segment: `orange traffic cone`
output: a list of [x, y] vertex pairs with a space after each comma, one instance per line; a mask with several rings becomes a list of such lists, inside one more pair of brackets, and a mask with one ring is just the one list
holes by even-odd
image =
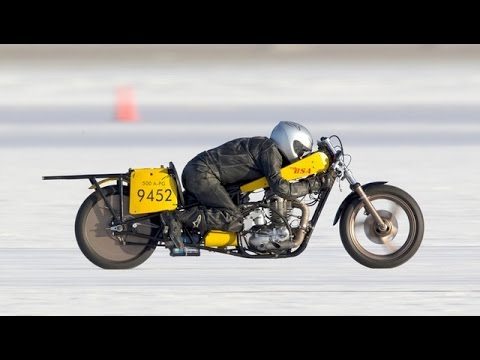
[[125, 86], [118, 88], [117, 95], [117, 102], [116, 117], [118, 121], [125, 122], [134, 122], [139, 120], [138, 113], [134, 98], [134, 93], [132, 88], [128, 86]]

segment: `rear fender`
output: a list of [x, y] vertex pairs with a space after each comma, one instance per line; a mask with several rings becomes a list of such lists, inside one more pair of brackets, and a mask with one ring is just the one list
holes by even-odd
[[[117, 182], [118, 180], [118, 178], [107, 178], [100, 181], [98, 181], [98, 185], [104, 185], [105, 183], [112, 182]], [[88, 188], [91, 189], [95, 189], [96, 186], [93, 184]], [[124, 184], [128, 185], [128, 181], [124, 180], [123, 179]]]
[[[349, 203], [356, 198], [358, 198], [358, 195], [354, 192], [352, 191], [343, 201], [339, 207], [335, 216], [333, 224], [334, 226], [338, 222]], [[384, 181], [377, 181], [379, 182], [374, 182], [362, 185], [361, 185], [364, 190], [374, 185], [385, 184], [388, 182]]]

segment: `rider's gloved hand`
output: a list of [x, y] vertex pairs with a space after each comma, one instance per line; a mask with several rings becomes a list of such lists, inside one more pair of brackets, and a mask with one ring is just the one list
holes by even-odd
[[318, 192], [331, 186], [334, 180], [332, 176], [330, 174], [326, 173], [327, 174], [318, 174], [310, 177], [306, 179], [309, 183], [310, 192]]

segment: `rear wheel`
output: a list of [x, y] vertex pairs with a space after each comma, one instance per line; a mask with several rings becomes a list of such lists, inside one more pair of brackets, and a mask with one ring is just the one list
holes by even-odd
[[[155, 249], [155, 244], [150, 240], [143, 237], [131, 235], [119, 235], [109, 229], [112, 225], [113, 217], [101, 196], [96, 191], [87, 198], [81, 206], [76, 217], [75, 230], [77, 242], [84, 255], [93, 263], [101, 268], [110, 269], [126, 269], [135, 267], [141, 264], [149, 258]], [[105, 195], [106, 199], [110, 204], [115, 213], [119, 213], [120, 207], [120, 195], [117, 186], [109, 186], [102, 189]], [[152, 230], [152, 223], [148, 220], [144, 220], [138, 225], [136, 230], [139, 234], [150, 235]], [[129, 200], [128, 187], [124, 187], [124, 214], [127, 219], [131, 219], [135, 217], [129, 214], [128, 209]], [[124, 245], [124, 242], [133, 242], [141, 245]]]
[[424, 222], [422, 213], [417, 203], [411, 196], [401, 189], [387, 185], [374, 185], [365, 189], [367, 196], [387, 226], [386, 230], [382, 231], [376, 224], [371, 214], [367, 214], [362, 201], [358, 197], [348, 204], [342, 216], [340, 224], [340, 233], [343, 245], [351, 257], [363, 265], [372, 268], [391, 268], [403, 264], [415, 254], [419, 247], [423, 238], [424, 230]]

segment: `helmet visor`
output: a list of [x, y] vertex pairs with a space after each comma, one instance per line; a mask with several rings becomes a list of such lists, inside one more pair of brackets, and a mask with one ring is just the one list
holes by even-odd
[[306, 155], [311, 152], [311, 148], [308, 147], [304, 145], [304, 144], [297, 140], [295, 140], [293, 144], [293, 146], [294, 150], [298, 157], [299, 158], [300, 158], [305, 155]]

